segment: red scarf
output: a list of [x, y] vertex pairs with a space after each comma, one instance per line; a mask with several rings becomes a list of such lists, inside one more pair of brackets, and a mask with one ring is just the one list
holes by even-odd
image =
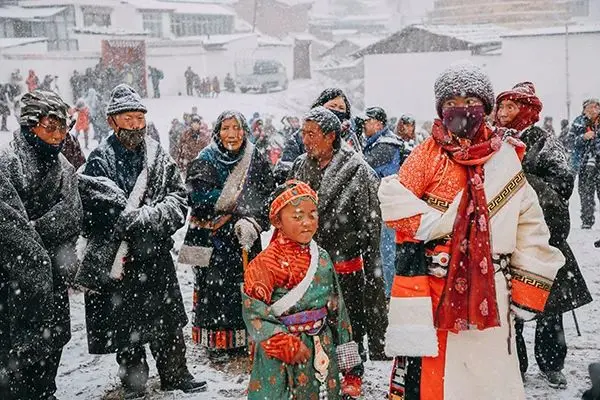
[[472, 142], [457, 139], [447, 131], [440, 120], [436, 120], [432, 130], [432, 136], [449, 154], [453, 161], [465, 166], [467, 174], [467, 183], [462, 195], [453, 228], [451, 246], [451, 258], [445, 287], [437, 310], [435, 323], [438, 329], [456, 332], [463, 330], [475, 329], [482, 330], [500, 325], [499, 314], [496, 299], [494, 272], [491, 255], [488, 208], [484, 188], [485, 179], [483, 166], [501, 147], [502, 139], [484, 123]]

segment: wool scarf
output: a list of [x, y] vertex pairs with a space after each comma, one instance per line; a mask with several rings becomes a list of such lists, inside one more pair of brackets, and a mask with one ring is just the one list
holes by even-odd
[[451, 256], [446, 283], [436, 314], [435, 322], [438, 329], [456, 332], [472, 329], [482, 330], [500, 325], [499, 313], [495, 293], [494, 268], [492, 264], [489, 225], [489, 216], [484, 188], [485, 176], [483, 166], [501, 147], [502, 139], [484, 123], [472, 141], [457, 138], [447, 131], [441, 120], [436, 120], [432, 130], [432, 135], [436, 141], [449, 155], [452, 160], [466, 167], [467, 177], [466, 186], [461, 197], [457, 214], [453, 227], [450, 256]]

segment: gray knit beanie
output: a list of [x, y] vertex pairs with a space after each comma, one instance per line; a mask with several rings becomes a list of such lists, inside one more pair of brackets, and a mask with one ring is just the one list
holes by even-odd
[[434, 90], [438, 115], [442, 118], [442, 104], [447, 100], [454, 96], [474, 96], [480, 99], [484, 103], [486, 114], [490, 114], [493, 109], [495, 100], [493, 86], [488, 76], [481, 68], [469, 61], [459, 61], [451, 65], [439, 75], [434, 84]]
[[139, 94], [131, 87], [125, 84], [120, 84], [111, 91], [109, 104], [107, 108], [107, 115], [109, 116], [129, 112], [134, 112], [134, 111], [146, 113], [148, 109], [142, 104], [142, 100]]

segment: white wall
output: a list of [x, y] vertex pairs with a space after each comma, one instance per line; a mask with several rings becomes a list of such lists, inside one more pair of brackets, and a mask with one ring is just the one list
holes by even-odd
[[[365, 102], [367, 106], [380, 105], [388, 110], [390, 115], [397, 115], [403, 113], [411, 113], [419, 120], [430, 120], [436, 116], [433, 89], [434, 80], [440, 72], [453, 62], [462, 59], [469, 59], [486, 69], [493, 83], [497, 94], [512, 87], [516, 82], [531, 81], [535, 84], [537, 92], [544, 105], [541, 117], [549, 115], [554, 117], [555, 129], [558, 128], [560, 119], [567, 117], [566, 103], [565, 50], [565, 35], [554, 36], [516, 37], [505, 38], [501, 56], [471, 56], [470, 52], [418, 53], [380, 55], [370, 55], [365, 57]], [[598, 66], [589, 50], [600, 46], [600, 34], [569, 35], [569, 55], [571, 106], [571, 120], [581, 112], [581, 102], [588, 97], [600, 97], [600, 77]]]

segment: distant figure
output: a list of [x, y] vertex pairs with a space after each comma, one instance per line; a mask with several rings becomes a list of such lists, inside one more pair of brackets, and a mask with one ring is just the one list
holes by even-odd
[[85, 149], [89, 149], [89, 139], [90, 117], [90, 110], [86, 105], [84, 99], [79, 99], [76, 104], [75, 110], [77, 120], [75, 124], [75, 130], [76, 134], [75, 137], [78, 138], [82, 133], [84, 138], [84, 145]]
[[147, 127], [146, 131], [148, 136], [153, 139], [159, 143], [161, 142], [160, 137], [160, 135], [155, 125], [152, 121], [148, 121], [147, 123]]
[[53, 89], [52, 85], [53, 79], [52, 75], [46, 74], [42, 83], [39, 87], [41, 90], [48, 91], [53, 91]]
[[159, 86], [160, 82], [164, 77], [164, 73], [160, 70], [151, 66], [149, 66], [149, 75], [152, 83], [154, 95], [154, 98], [160, 98], [160, 93]]
[[7, 118], [10, 114], [9, 102], [8, 89], [9, 84], [0, 84], [0, 119], [1, 117], [0, 131], [8, 132], [7, 123]]
[[34, 70], [29, 70], [29, 74], [26, 83], [29, 93], [37, 89], [39, 85], [39, 79], [35, 73]]
[[82, 83], [82, 78], [78, 71], [74, 70], [70, 80], [71, 87], [74, 99], [78, 99], [84, 95], [83, 90]]
[[174, 160], [177, 156], [177, 147], [180, 139], [185, 129], [184, 124], [180, 122], [177, 118], [174, 118], [171, 123], [171, 127], [169, 131], [169, 153]]
[[231, 92], [235, 92], [235, 83], [230, 73], [227, 73], [225, 78], [224, 81], [224, 87], [226, 91]]
[[556, 135], [553, 125], [553, 119], [551, 116], [548, 116], [544, 117], [542, 128], [553, 135], [553, 136], [557, 136]]
[[212, 92], [214, 97], [218, 97], [220, 93], [220, 84], [219, 80], [217, 76], [216, 75], [213, 79], [212, 84]]
[[192, 71], [191, 66], [188, 66], [188, 67], [184, 74], [186, 83], [186, 94], [189, 96], [193, 96], [194, 80], [196, 74]]

